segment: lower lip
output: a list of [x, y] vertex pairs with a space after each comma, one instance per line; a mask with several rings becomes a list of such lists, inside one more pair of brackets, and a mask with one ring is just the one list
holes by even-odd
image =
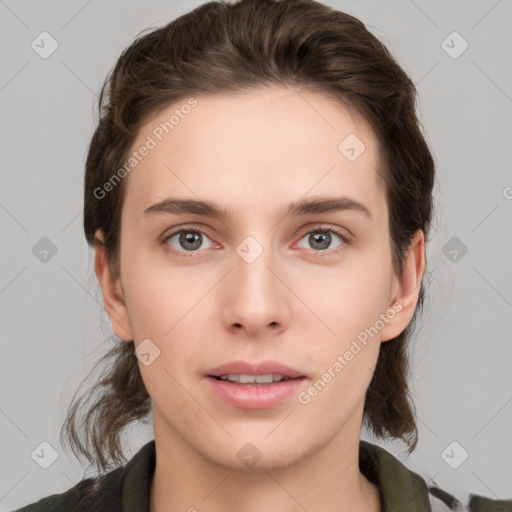
[[214, 391], [219, 397], [229, 404], [236, 407], [250, 409], [263, 409], [273, 407], [297, 392], [305, 377], [287, 380], [265, 385], [241, 384], [232, 383], [226, 380], [219, 380], [212, 377], [207, 377], [207, 380]]

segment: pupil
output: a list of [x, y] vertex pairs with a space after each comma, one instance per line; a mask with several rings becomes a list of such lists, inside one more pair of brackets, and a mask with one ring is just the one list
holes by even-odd
[[[198, 249], [201, 245], [200, 233], [191, 232], [183, 232], [180, 237], [180, 242], [183, 247], [188, 250]], [[186, 244], [192, 244], [192, 247], [188, 246], [188, 248]]]
[[330, 233], [324, 232], [318, 232], [316, 233], [311, 235], [312, 239], [312, 245], [314, 246], [315, 243], [320, 242], [320, 247], [316, 247], [320, 249], [325, 249], [329, 247], [331, 239], [331, 237]]

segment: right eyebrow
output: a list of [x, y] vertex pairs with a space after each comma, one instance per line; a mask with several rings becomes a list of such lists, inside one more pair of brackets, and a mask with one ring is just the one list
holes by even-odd
[[181, 199], [169, 198], [155, 204], [144, 210], [143, 215], [148, 216], [154, 214], [185, 214], [185, 213], [217, 218], [222, 220], [226, 220], [232, 217], [234, 212], [219, 206], [211, 202], [192, 199]]

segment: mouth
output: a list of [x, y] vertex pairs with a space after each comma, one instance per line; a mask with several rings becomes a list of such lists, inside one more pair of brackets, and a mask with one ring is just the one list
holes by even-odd
[[271, 408], [292, 397], [302, 386], [302, 382], [308, 377], [300, 371], [275, 361], [266, 361], [258, 363], [249, 363], [241, 361], [234, 361], [209, 370], [205, 375], [206, 379], [215, 395], [230, 405], [238, 408], [253, 409], [266, 409]]

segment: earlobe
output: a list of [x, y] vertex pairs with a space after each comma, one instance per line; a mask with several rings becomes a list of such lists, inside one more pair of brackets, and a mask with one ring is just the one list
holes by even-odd
[[133, 341], [133, 336], [129, 321], [128, 314], [122, 291], [120, 277], [114, 276], [111, 270], [108, 257], [105, 246], [103, 244], [103, 234], [98, 230], [96, 237], [102, 243], [95, 243], [95, 270], [102, 293], [104, 306], [111, 323], [115, 335], [122, 340], [127, 341]]
[[418, 230], [415, 234], [409, 246], [402, 270], [401, 274], [395, 277], [395, 286], [398, 290], [392, 297], [389, 307], [389, 311], [393, 310], [396, 314], [388, 316], [393, 316], [381, 331], [381, 341], [388, 341], [398, 336], [407, 326], [410, 322], [413, 316], [418, 302], [421, 283], [425, 267], [425, 245], [424, 234], [422, 230]]

